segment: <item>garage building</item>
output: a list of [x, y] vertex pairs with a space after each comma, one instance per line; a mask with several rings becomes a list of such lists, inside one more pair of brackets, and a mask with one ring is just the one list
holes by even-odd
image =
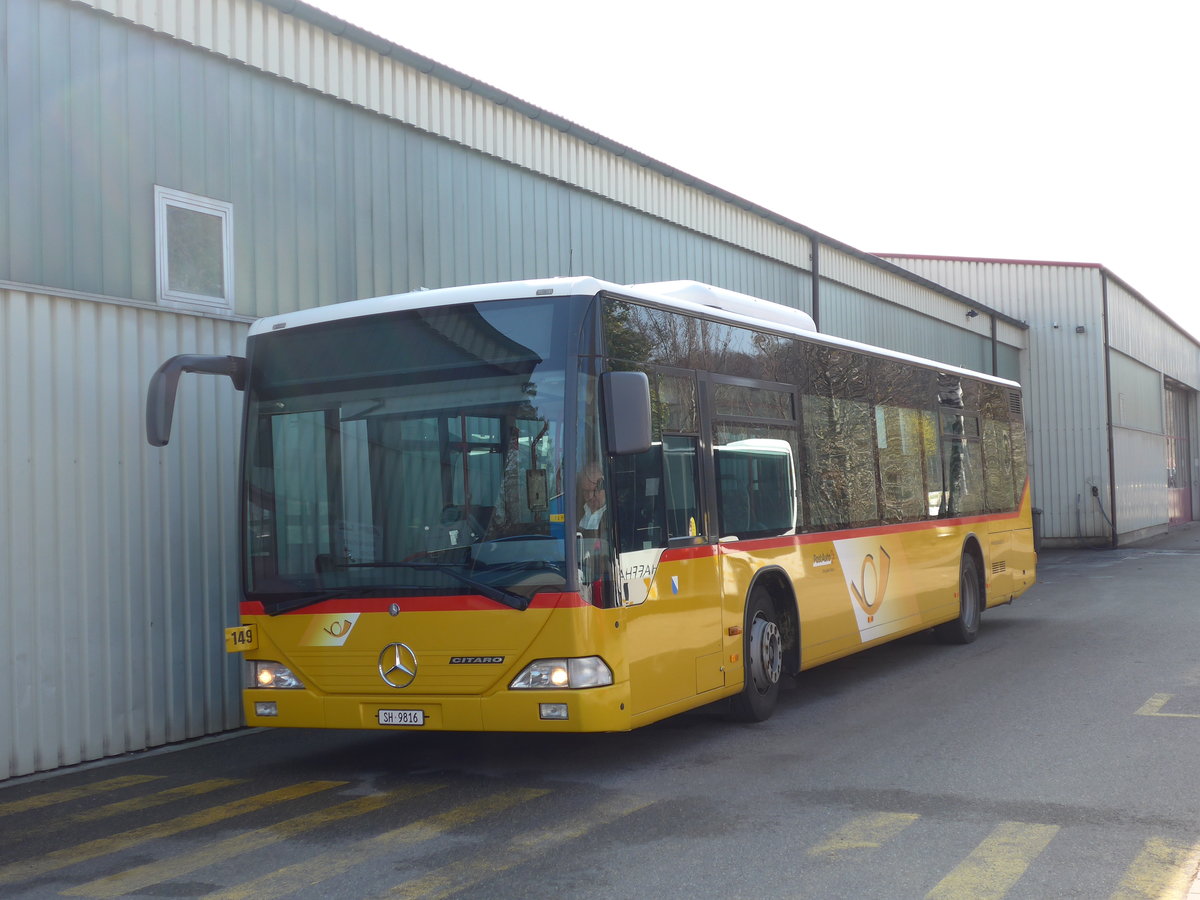
[[[175, 353], [240, 354], [249, 323], [263, 315], [418, 288], [572, 274], [626, 283], [692, 278], [804, 309], [823, 331], [1026, 381], [1039, 406], [1035, 483], [1047, 539], [1108, 540], [1094, 498], [1071, 499], [1092, 481], [1122, 537], [1167, 527], [1167, 506], [1147, 498], [1168, 488], [1162, 454], [1194, 451], [1196, 344], [1104, 269], [1080, 268], [1107, 305], [1078, 298], [1079, 313], [1041, 341], [1041, 310], [948, 271], [916, 272], [914, 259], [881, 260], [294, 0], [8, 0], [0, 8], [5, 77], [0, 80], [0, 373], [0, 497], [0, 661], [0, 780], [224, 731], [241, 725], [237, 658], [225, 655], [221, 629], [236, 621], [239, 559], [235, 529], [239, 397], [222, 378], [183, 380], [172, 442], [164, 451], [147, 446], [142, 428], [145, 387], [156, 366]], [[1102, 336], [1113, 395], [1106, 408], [1092, 373], [1033, 358], [1042, 348], [1080, 347]], [[1180, 403], [1157, 427], [1143, 406], [1156, 385]], [[1087, 392], [1088, 420], [1053, 433], [1042, 424], [1081, 404], [1075, 391]], [[1126, 493], [1113, 487], [1140, 465], [1149, 487]], [[1056, 470], [1068, 451], [1082, 461], [1067, 477]], [[1103, 432], [1105, 408], [1127, 414]], [[1105, 330], [1100, 310], [1125, 318]], [[1104, 466], [1108, 436], [1116, 466]]]

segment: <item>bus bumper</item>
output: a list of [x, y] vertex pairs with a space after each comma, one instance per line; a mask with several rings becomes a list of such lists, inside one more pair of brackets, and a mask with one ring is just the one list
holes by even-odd
[[579, 690], [507, 690], [487, 696], [353, 695], [323, 696], [307, 690], [244, 689], [243, 702], [246, 724], [257, 727], [325, 728], [406, 731], [491, 731], [565, 733], [630, 731], [631, 723], [628, 683], [609, 686]]

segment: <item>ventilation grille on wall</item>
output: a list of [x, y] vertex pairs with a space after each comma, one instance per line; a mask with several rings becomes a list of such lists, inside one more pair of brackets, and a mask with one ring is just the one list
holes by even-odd
[[1012, 390], [1009, 394], [1009, 404], [1010, 412], [1014, 414], [1020, 415], [1023, 413], [1022, 402], [1022, 395], [1018, 392]]

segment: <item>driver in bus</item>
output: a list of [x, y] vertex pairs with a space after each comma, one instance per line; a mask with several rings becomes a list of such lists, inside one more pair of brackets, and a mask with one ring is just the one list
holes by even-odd
[[578, 499], [581, 508], [578, 518], [577, 533], [579, 549], [580, 579], [583, 584], [592, 585], [602, 581], [605, 561], [608, 555], [608, 548], [604, 530], [607, 523], [607, 493], [603, 472], [598, 463], [590, 462], [584, 465], [578, 475]]
[[596, 462], [586, 463], [579, 474], [579, 494], [582, 504], [578, 526], [581, 531], [595, 533], [600, 529], [607, 509], [607, 499], [606, 486], [602, 471]]

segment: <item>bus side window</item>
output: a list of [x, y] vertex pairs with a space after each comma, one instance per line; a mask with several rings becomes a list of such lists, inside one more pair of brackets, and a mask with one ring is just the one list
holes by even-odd
[[610, 508], [614, 509], [619, 552], [623, 552], [666, 547], [662, 446], [656, 443], [648, 450], [639, 454], [617, 457], [612, 462], [613, 484], [609, 493]]
[[667, 531], [669, 539], [696, 537], [703, 529], [699, 506], [697, 451], [698, 438], [683, 436], [663, 436], [664, 465], [666, 484], [666, 515]]
[[719, 532], [722, 538], [749, 538], [793, 532], [798, 524], [798, 512], [795, 501], [794, 450], [788, 441], [776, 438], [749, 438], [735, 441], [713, 448], [717, 481]]

